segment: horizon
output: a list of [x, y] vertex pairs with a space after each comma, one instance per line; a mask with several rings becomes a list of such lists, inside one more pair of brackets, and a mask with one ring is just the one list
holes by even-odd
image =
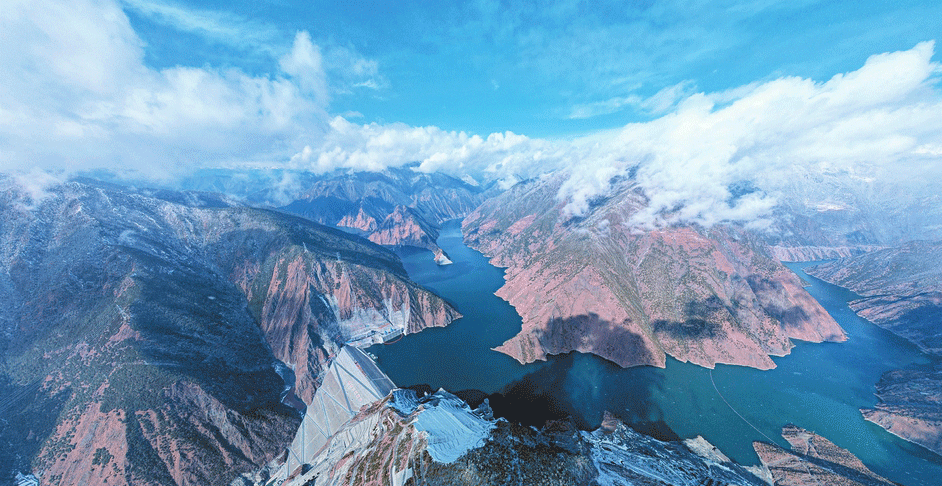
[[[888, 5], [873, 2], [850, 8], [828, 2], [763, 2], [682, 8], [669, 2], [594, 5], [565, 1], [540, 9], [525, 4], [480, 2], [464, 7], [413, 5], [372, 8], [362, 5], [317, 8], [301, 3], [142, 2], [138, 0], [82, 0], [52, 8], [22, 1], [0, 13], [0, 42], [12, 47], [0, 54], [0, 70], [6, 77], [0, 91], [0, 168], [39, 188], [78, 173], [102, 171], [124, 180], [174, 181], [205, 168], [269, 168], [325, 174], [335, 170], [372, 171], [418, 163], [418, 170], [510, 185], [516, 181], [566, 169], [573, 174], [558, 195], [571, 215], [584, 213], [589, 199], [607, 193], [614, 176], [636, 173], [640, 187], [655, 199], [645, 224], [663, 224], [655, 214], [676, 207], [696, 208], [682, 220], [708, 225], [728, 220], [763, 225], [774, 206], [812, 194], [833, 206], [846, 205], [815, 188], [797, 187], [795, 181], [839, 180], [851, 194], [910, 195], [900, 207], [917, 207], [942, 188], [942, 101], [936, 18], [942, 18], [942, 6], [918, 2]], [[732, 197], [736, 186], [756, 189], [746, 198]]]

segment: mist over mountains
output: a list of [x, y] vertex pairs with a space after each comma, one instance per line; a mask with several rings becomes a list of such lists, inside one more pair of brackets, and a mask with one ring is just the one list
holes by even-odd
[[[485, 0], [464, 4], [312, 4], [297, 1], [209, 3], [193, 0], [4, 0], [0, 22], [0, 484], [165, 485], [271, 485], [277, 468], [286, 484], [475, 484], [521, 482], [817, 484], [888, 484], [845, 448], [797, 425], [776, 424], [791, 449], [757, 429], [713, 388], [728, 408], [768, 440], [752, 445], [761, 464], [741, 468], [703, 438], [668, 443], [634, 432], [609, 413], [601, 429], [581, 432], [566, 420], [531, 429], [494, 416], [486, 402], [474, 411], [450, 390], [396, 390], [376, 400], [345, 396], [344, 381], [371, 379], [341, 364], [340, 351], [396, 342], [461, 319], [461, 309], [434, 290], [446, 271], [467, 271], [439, 247], [443, 226], [460, 224], [464, 245], [482, 253], [497, 269], [516, 334], [486, 353], [520, 367], [568, 353], [594, 354], [616, 367], [666, 367], [674, 360], [720, 372], [725, 364], [769, 371], [801, 341], [824, 350], [856, 338], [842, 318], [856, 314], [914, 344], [919, 359], [868, 375], [865, 404], [858, 395], [827, 407], [879, 425], [868, 432], [905, 439], [932, 470], [942, 449], [942, 70], [936, 40], [942, 5], [929, 2], [679, 2], [672, 0], [526, 3]], [[818, 262], [808, 273], [856, 293], [838, 317], [785, 262]], [[438, 348], [406, 356], [455, 373], [492, 373], [488, 365], [461, 370], [462, 361]], [[289, 460], [292, 437], [316, 430], [323, 448]], [[417, 255], [435, 263], [417, 272], [403, 262]], [[335, 424], [308, 423], [318, 405]]]

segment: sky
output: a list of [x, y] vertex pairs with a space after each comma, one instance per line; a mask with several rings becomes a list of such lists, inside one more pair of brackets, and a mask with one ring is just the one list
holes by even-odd
[[[654, 118], [668, 109], [673, 96], [699, 91], [713, 92], [784, 75], [826, 80], [835, 74], [859, 68], [869, 55], [911, 48], [942, 33], [939, 2], [725, 1], [449, 2], [149, 2], [132, 0], [123, 5], [133, 28], [146, 43], [145, 62], [155, 68], [208, 65], [235, 67], [255, 75], [275, 72], [278, 55], [288, 50], [296, 32], [305, 31], [328, 54], [327, 69], [334, 71], [332, 112], [363, 114], [356, 122], [400, 123], [481, 134], [510, 131], [533, 137], [565, 137]], [[361, 75], [349, 74], [358, 57], [363, 60]], [[650, 99], [664, 89], [663, 97]]]
[[[160, 181], [200, 167], [265, 167], [326, 172], [340, 167], [366, 171], [418, 161], [420, 169], [511, 182], [561, 168], [574, 173], [559, 195], [571, 213], [581, 214], [593, 196], [603, 193], [612, 177], [633, 168], [653, 201], [646, 222], [654, 224], [665, 208], [686, 207], [675, 217], [704, 224], [729, 220], [751, 220], [770, 211], [788, 184], [826, 174], [845, 174], [849, 180], [893, 183], [942, 177], [942, 106], [936, 41], [942, 36], [942, 3], [929, 1], [699, 1], [425, 2], [377, 2], [117, 0], [4, 0], [0, 12], [0, 171], [33, 175], [36, 180], [96, 168]], [[762, 190], [731, 202], [729, 186], [746, 182]]]

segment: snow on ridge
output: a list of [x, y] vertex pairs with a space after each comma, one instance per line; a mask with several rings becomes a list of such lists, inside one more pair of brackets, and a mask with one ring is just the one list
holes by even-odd
[[417, 412], [414, 427], [427, 435], [428, 451], [434, 461], [441, 463], [452, 463], [469, 450], [481, 446], [490, 435], [491, 431], [495, 426], [495, 422], [485, 417], [490, 407], [484, 406], [477, 410], [472, 410], [469, 405], [459, 398], [443, 389], [439, 389], [436, 393], [419, 399], [412, 390], [394, 390], [394, 398], [389, 404], [404, 416]]

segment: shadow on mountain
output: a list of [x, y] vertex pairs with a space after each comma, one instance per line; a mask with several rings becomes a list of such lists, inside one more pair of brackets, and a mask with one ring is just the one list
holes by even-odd
[[724, 303], [715, 295], [702, 300], [689, 301], [684, 307], [684, 321], [656, 320], [652, 322], [652, 328], [656, 334], [665, 334], [674, 340], [693, 340], [722, 338], [725, 334], [719, 322], [722, 318], [722, 314], [726, 311]]
[[778, 297], [785, 294], [785, 288], [781, 283], [758, 275], [753, 274], [746, 277], [747, 282], [753, 292], [757, 297], [762, 307], [768, 315], [779, 322], [784, 329], [790, 326], [801, 326], [810, 321], [810, 317], [802, 307], [797, 305], [787, 306], [781, 304], [788, 301]]
[[[142, 375], [157, 380], [146, 387], [156, 392], [182, 377], [188, 378], [228, 407], [241, 412], [260, 407], [277, 405], [284, 384], [272, 367], [274, 358], [247, 306], [244, 296], [240, 290], [209, 269], [193, 262], [173, 263], [138, 250], [126, 248], [140, 264], [136, 279], [140, 287], [140, 296], [131, 307], [132, 325], [142, 335], [136, 349], [145, 361], [122, 367], [128, 372], [116, 372], [112, 380], [139, 380]], [[140, 388], [131, 382], [116, 384], [132, 390]], [[146, 403], [137, 403], [137, 407], [146, 408]]]
[[924, 304], [903, 313], [892, 326], [893, 331], [905, 336], [911, 336], [911, 340], [930, 352], [938, 355], [942, 354], [942, 330], [939, 326], [939, 322], [942, 322], [942, 305], [929, 303]]
[[542, 329], [535, 331], [534, 335], [548, 354], [556, 354], [568, 352], [573, 349], [583, 349], [589, 345], [593, 354], [622, 365], [630, 366], [656, 363], [655, 357], [648, 348], [643, 338], [629, 329], [630, 321], [617, 325], [601, 318], [598, 314], [590, 313], [562, 318], [552, 318]]
[[56, 421], [71, 393], [71, 388], [64, 388], [51, 397], [42, 388], [42, 382], [38, 380], [26, 385], [18, 385], [11, 382], [6, 376], [0, 375], [0, 484], [13, 484], [13, 476], [18, 472], [27, 473], [31, 471], [30, 459], [38, 454], [44, 441], [50, 436], [55, 429]]

